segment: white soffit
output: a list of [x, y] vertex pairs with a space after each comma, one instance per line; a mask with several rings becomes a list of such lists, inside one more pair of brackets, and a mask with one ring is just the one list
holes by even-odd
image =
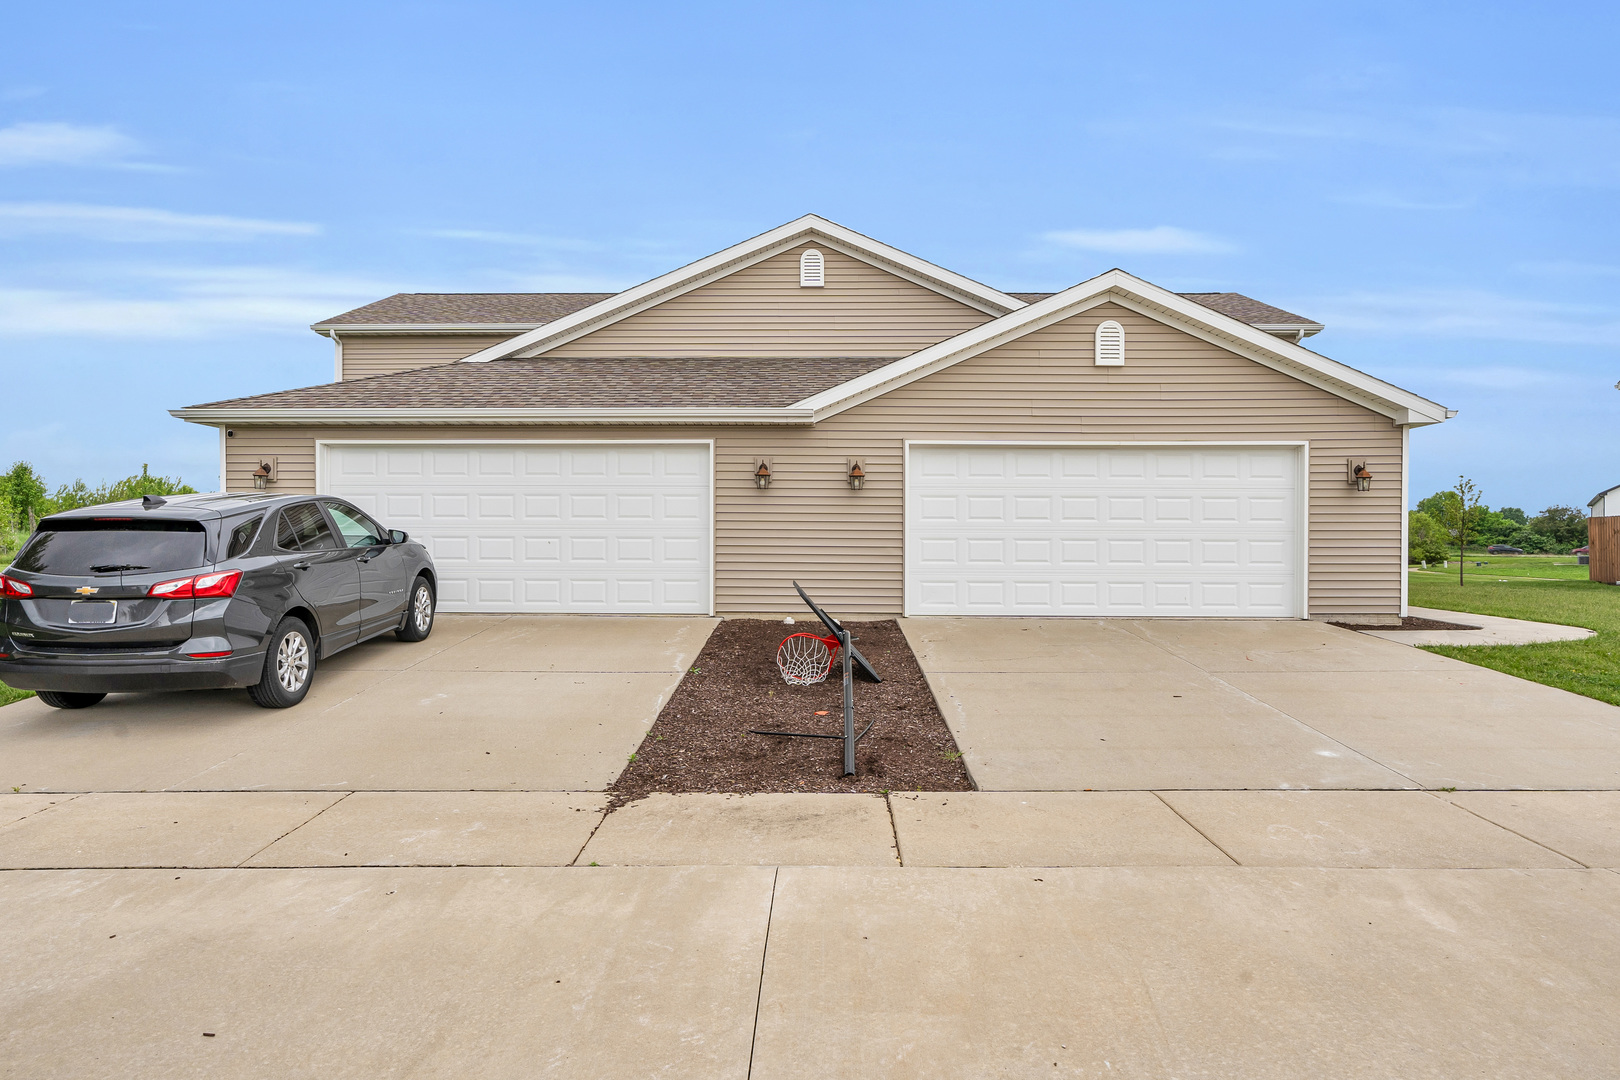
[[997, 318], [1027, 306], [1023, 301], [813, 214], [805, 216], [551, 322], [460, 360], [475, 363], [511, 358], [530, 358], [759, 262], [812, 238], [818, 245], [848, 255]]
[[1117, 268], [840, 385], [795, 403], [791, 408], [812, 410], [818, 421], [962, 361], [1104, 303], [1114, 303], [1167, 324], [1251, 360], [1390, 417], [1395, 424], [1417, 426], [1443, 422], [1455, 415], [1455, 411], [1154, 285]]

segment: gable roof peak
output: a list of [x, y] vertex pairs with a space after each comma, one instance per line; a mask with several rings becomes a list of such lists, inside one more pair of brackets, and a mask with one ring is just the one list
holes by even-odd
[[781, 253], [814, 236], [816, 244], [860, 260], [997, 318], [1026, 306], [1022, 300], [812, 213], [798, 218], [467, 357], [460, 362], [473, 363], [534, 356]]

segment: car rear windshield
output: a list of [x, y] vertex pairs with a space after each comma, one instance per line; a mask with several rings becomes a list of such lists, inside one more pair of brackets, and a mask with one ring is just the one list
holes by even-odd
[[193, 521], [138, 519], [76, 519], [43, 522], [14, 560], [14, 569], [47, 575], [72, 576], [120, 572], [158, 573], [204, 566], [206, 534], [201, 523]]

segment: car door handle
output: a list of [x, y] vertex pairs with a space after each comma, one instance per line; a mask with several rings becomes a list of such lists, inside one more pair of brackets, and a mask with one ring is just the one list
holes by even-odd
[[301, 561], [293, 564], [293, 568], [297, 570], [307, 570], [311, 568], [311, 562], [307, 561]]

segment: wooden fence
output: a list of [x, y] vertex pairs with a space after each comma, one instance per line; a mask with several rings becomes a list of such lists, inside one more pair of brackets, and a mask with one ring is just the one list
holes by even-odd
[[1620, 585], [1620, 515], [1589, 518], [1590, 558], [1588, 580]]

